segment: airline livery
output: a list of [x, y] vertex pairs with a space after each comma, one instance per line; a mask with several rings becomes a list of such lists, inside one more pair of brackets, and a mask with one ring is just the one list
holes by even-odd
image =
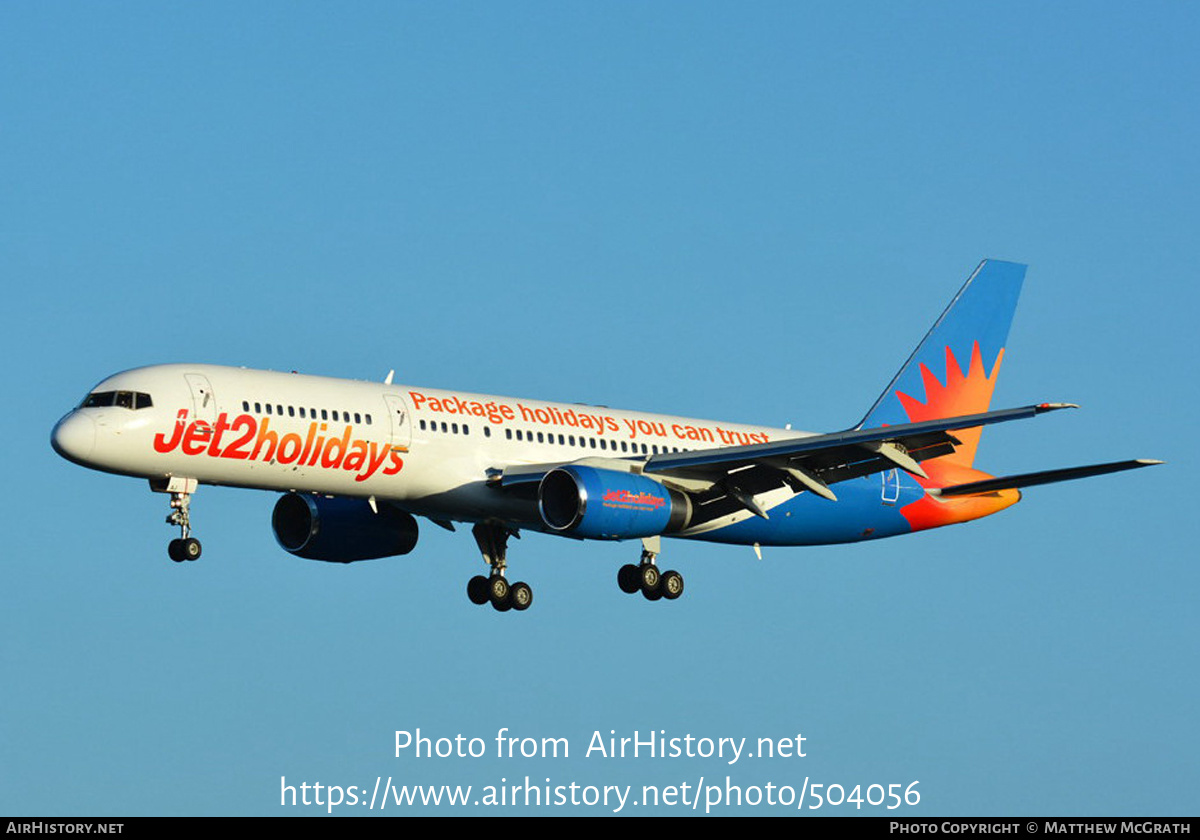
[[417, 544], [419, 516], [453, 531], [455, 522], [469, 523], [490, 574], [472, 577], [466, 589], [472, 602], [523, 611], [532, 603], [532, 588], [507, 578], [507, 540], [524, 529], [582, 539], [641, 540], [641, 561], [619, 569], [619, 588], [654, 600], [679, 598], [684, 577], [657, 564], [664, 536], [762, 547], [830, 544], [888, 537], [981, 518], [1019, 501], [1019, 488], [1146, 466], [1159, 461], [1133, 460], [996, 478], [973, 467], [983, 427], [1072, 406], [1059, 402], [988, 410], [1026, 267], [992, 260], [982, 262], [860, 423], [847, 430], [824, 434], [393, 384], [391, 374], [381, 383], [195, 364], [156, 365], [118, 373], [101, 382], [53, 428], [52, 445], [61, 456], [88, 468], [148, 479], [152, 490], [170, 495], [169, 523], [181, 529], [167, 551], [175, 562], [196, 560], [202, 552], [188, 516], [190, 497], [202, 483], [282, 491], [271, 520], [281, 548], [303, 558], [343, 563], [406, 554]]

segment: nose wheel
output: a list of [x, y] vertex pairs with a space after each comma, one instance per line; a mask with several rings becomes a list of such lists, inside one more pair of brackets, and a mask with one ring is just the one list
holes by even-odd
[[198, 539], [188, 537], [170, 540], [168, 547], [168, 553], [171, 559], [176, 562], [194, 561], [200, 557], [201, 553], [201, 545]]
[[170, 541], [168, 545], [168, 555], [175, 562], [194, 561], [201, 556], [202, 549], [200, 541], [191, 535], [190, 516], [190, 497], [198, 485], [194, 479], [171, 478], [165, 481], [151, 481], [151, 490], [169, 493], [171, 510], [166, 519], [166, 523], [180, 528], [180, 537]]

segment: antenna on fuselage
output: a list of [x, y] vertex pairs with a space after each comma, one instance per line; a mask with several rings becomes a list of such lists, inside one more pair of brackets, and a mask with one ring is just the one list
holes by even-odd
[[394, 369], [391, 369], [384, 380], [384, 384], [388, 384], [388, 385], [392, 384], [394, 373]]

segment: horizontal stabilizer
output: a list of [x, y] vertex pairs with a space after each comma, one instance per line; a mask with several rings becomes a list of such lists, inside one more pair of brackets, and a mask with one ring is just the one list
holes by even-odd
[[946, 497], [972, 495], [1065, 481], [1161, 464], [1160, 460], [1139, 459], [1133, 460], [1037, 472], [1005, 477], [1001, 477], [942, 488], [932, 488], [927, 491], [932, 495]]

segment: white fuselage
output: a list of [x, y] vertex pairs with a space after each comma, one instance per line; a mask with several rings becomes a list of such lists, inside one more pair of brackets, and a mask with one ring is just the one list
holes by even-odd
[[[487, 485], [501, 471], [518, 465], [563, 463], [590, 457], [638, 461], [659, 453], [751, 444], [801, 436], [800, 432], [562, 403], [219, 366], [174, 364], [139, 368], [110, 376], [95, 387], [88, 400], [61, 420], [52, 435], [57, 451], [86, 467], [157, 480], [181, 477], [205, 484], [388, 499], [414, 513], [447, 520], [476, 521], [492, 517], [536, 522], [536, 509]], [[142, 397], [120, 397], [121, 404], [110, 404], [109, 394], [148, 396], [150, 405], [141, 408]]]

